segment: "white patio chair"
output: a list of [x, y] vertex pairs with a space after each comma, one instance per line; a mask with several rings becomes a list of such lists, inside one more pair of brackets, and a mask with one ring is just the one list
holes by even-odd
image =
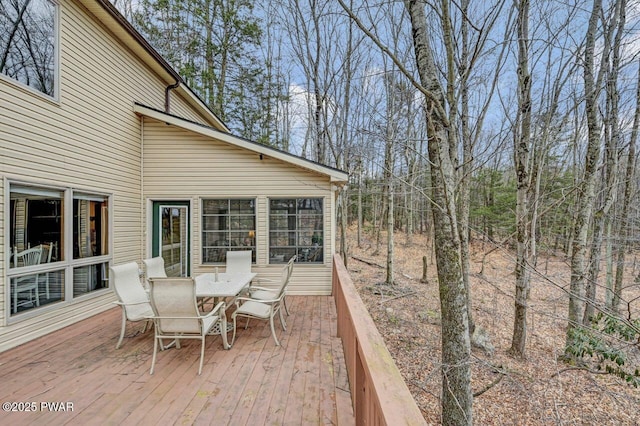
[[226, 256], [226, 267], [225, 271], [228, 273], [251, 273], [252, 251], [250, 250], [246, 251], [227, 251]]
[[[38, 274], [30, 274], [12, 280], [14, 285], [13, 292], [13, 313], [17, 312], [18, 306], [29, 304], [30, 305], [40, 306], [38, 286]], [[31, 248], [18, 252], [16, 247], [13, 259], [14, 263], [14, 267], [38, 265], [41, 261], [42, 251], [42, 246]], [[20, 302], [18, 296], [21, 293], [27, 293], [29, 298], [24, 301]]]
[[[249, 293], [250, 297], [254, 299], [265, 300], [270, 300], [278, 297], [277, 289], [271, 289], [255, 286], [251, 286]], [[287, 270], [287, 286], [293, 271], [294, 262], [298, 257], [294, 255], [288, 262], [286, 266]], [[282, 303], [285, 309], [287, 316], [290, 315], [286, 301], [286, 292], [283, 297]]]
[[206, 336], [218, 321], [221, 321], [220, 329], [222, 330], [223, 348], [229, 349], [226, 337], [226, 317], [225, 312], [226, 306], [224, 302], [218, 303], [213, 310], [204, 315], [199, 312], [196, 297], [195, 279], [187, 277], [177, 278], [150, 278], [151, 296], [151, 302], [154, 312], [153, 318], [155, 331], [154, 350], [150, 374], [153, 374], [155, 365], [158, 346], [162, 349], [164, 346], [163, 339], [175, 340], [176, 348], [180, 349], [180, 339], [198, 339], [202, 342], [198, 375], [202, 372]]
[[145, 321], [145, 325], [142, 332], [145, 332], [150, 319], [153, 315], [153, 310], [150, 303], [148, 294], [145, 290], [140, 280], [138, 264], [135, 262], [128, 263], [111, 267], [109, 277], [111, 281], [111, 285], [114, 289], [119, 300], [115, 303], [122, 307], [122, 321], [120, 337], [116, 345], [116, 349], [120, 348], [123, 340], [127, 321], [137, 322], [138, 321]]
[[[256, 287], [252, 288], [251, 296], [247, 297], [240, 297], [236, 298], [236, 309], [232, 315], [234, 332], [232, 339], [232, 345], [235, 339], [237, 328], [237, 321], [238, 317], [246, 317], [247, 321], [245, 325], [246, 330], [250, 319], [256, 319], [269, 320], [270, 324], [271, 332], [277, 346], [281, 345], [275, 332], [274, 317], [278, 314], [283, 331], [286, 331], [286, 324], [282, 312], [282, 306], [284, 303], [284, 298], [291, 274], [294, 257], [282, 269], [280, 285], [275, 290]], [[255, 293], [263, 297], [259, 299], [253, 296]]]
[[[251, 273], [252, 269], [252, 250], [246, 250], [242, 251], [226, 251], [226, 266], [225, 273]], [[252, 282], [250, 282], [247, 288], [243, 289], [240, 294], [245, 296], [249, 294], [248, 289], [252, 287]]]
[[152, 258], [142, 260], [145, 267], [145, 276], [146, 280], [147, 288], [149, 288], [148, 280], [151, 278], [166, 278], [167, 276], [164, 264], [164, 259], [160, 256]]

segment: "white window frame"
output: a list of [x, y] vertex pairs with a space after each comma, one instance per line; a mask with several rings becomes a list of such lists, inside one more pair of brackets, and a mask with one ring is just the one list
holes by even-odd
[[[205, 229], [204, 224], [205, 220], [204, 203], [211, 200], [220, 201], [226, 201], [230, 203], [233, 201], [253, 201], [254, 205], [253, 207], [254, 233], [252, 238], [254, 242], [252, 249], [254, 251], [255, 259], [252, 259], [252, 264], [257, 264], [258, 260], [258, 208], [258, 201], [257, 197], [235, 197], [213, 196], [211, 197], [201, 197], [200, 202], [200, 261], [202, 265], [221, 265], [225, 262], [204, 262], [204, 255], [205, 250], [204, 237]], [[229, 250], [240, 250], [242, 246], [232, 246]], [[210, 232], [233, 232], [230, 230], [223, 231], [217, 230], [206, 230]]]
[[[325, 224], [326, 214], [325, 209], [327, 201], [325, 197], [319, 196], [283, 196], [281, 197], [271, 197], [267, 199], [267, 233], [268, 263], [277, 265], [286, 263], [288, 259], [284, 258], [281, 261], [279, 257], [274, 256], [272, 250], [280, 248], [285, 249], [293, 249], [298, 257], [295, 263], [301, 265], [320, 265], [325, 263], [326, 235], [326, 222]], [[321, 221], [322, 225], [321, 236], [322, 240], [318, 246], [322, 260], [314, 261], [305, 260], [301, 255], [303, 250], [311, 249], [313, 242], [308, 245], [299, 244], [298, 232], [300, 231], [297, 225], [299, 216], [297, 204], [299, 200], [306, 200], [304, 199], [315, 200], [320, 200], [322, 205], [320, 210], [321, 214]], [[291, 230], [275, 229], [271, 229], [271, 218], [272, 214], [271, 207], [271, 202], [279, 200], [293, 200], [296, 205], [296, 227], [295, 231], [296, 237], [296, 244], [292, 246], [273, 246], [271, 242], [272, 232], [291, 232]]]
[[53, 76], [54, 84], [52, 96], [5, 74], [0, 71], [0, 79], [9, 83], [17, 85], [33, 94], [44, 97], [45, 99], [59, 102], [60, 86], [60, 60], [61, 56], [60, 39], [60, 5], [58, 0], [42, 0], [51, 3], [54, 8], [54, 26], [53, 31], [54, 39], [54, 55]]
[[[110, 285], [107, 280], [106, 287], [85, 293], [74, 298], [74, 269], [80, 267], [96, 264], [106, 264], [106, 268], [111, 265], [113, 258], [113, 195], [99, 191], [56, 186], [39, 183], [5, 179], [5, 200], [10, 200], [12, 190], [32, 190], [33, 193], [51, 191], [62, 192], [63, 208], [62, 219], [63, 223], [62, 238], [65, 242], [63, 250], [63, 260], [31, 266], [10, 268], [11, 254], [10, 235], [11, 231], [10, 208], [5, 208], [4, 222], [5, 246], [5, 304], [5, 325], [19, 322], [81, 301], [99, 297], [110, 291]], [[108, 253], [104, 255], [73, 259], [73, 205], [74, 193], [86, 195], [90, 194], [106, 200], [108, 208], [108, 222], [107, 226], [108, 240]], [[11, 278], [38, 273], [42, 273], [64, 271], [64, 299], [55, 302], [14, 314], [11, 313]]]

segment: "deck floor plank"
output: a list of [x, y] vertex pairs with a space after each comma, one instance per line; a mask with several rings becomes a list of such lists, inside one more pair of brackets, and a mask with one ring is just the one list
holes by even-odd
[[[285, 317], [287, 328], [286, 332], [279, 333], [280, 346], [276, 346], [271, 337], [273, 350], [269, 355], [268, 351], [264, 351], [262, 361], [259, 367], [261, 368], [253, 378], [255, 385], [255, 395], [247, 393], [246, 399], [253, 397], [251, 409], [246, 412], [246, 418], [255, 424], [266, 424], [270, 409], [273, 408], [274, 413], [283, 413], [286, 402], [286, 395], [277, 384], [281, 374], [287, 375], [288, 362], [287, 357], [288, 349], [292, 344], [297, 345], [296, 334], [300, 327], [299, 319], [305, 306], [296, 302], [305, 299], [300, 298], [288, 301], [288, 305], [291, 315]], [[248, 408], [248, 404], [244, 404], [244, 409]]]
[[[268, 321], [252, 320], [247, 330], [241, 321], [235, 344], [230, 350], [223, 350], [220, 337], [207, 337], [202, 376], [197, 374], [200, 352], [200, 341], [184, 341], [181, 349], [174, 348], [159, 352], [154, 375], [149, 375], [153, 346], [153, 330], [142, 335], [142, 323], [127, 324], [127, 335], [121, 348], [115, 349], [122, 317], [118, 307], [0, 354], [0, 395], [4, 402], [36, 402], [36, 412], [3, 412], [3, 421], [13, 425], [46, 424], [50, 426], [62, 424], [138, 425], [155, 424], [222, 424], [245, 425], [268, 424], [354, 424], [354, 420], [340, 339], [335, 337], [336, 317], [332, 296], [289, 296], [287, 301], [292, 315], [286, 316], [287, 330], [283, 331], [276, 319], [276, 329], [281, 346], [274, 344]], [[74, 411], [54, 412], [40, 407], [40, 402], [70, 402]]]
[[311, 328], [313, 324], [314, 310], [314, 299], [310, 299], [307, 303], [297, 344], [293, 366], [293, 374], [290, 381], [289, 389], [284, 418], [284, 424], [302, 424], [302, 418], [304, 402], [305, 382], [305, 372], [309, 367], [309, 361], [310, 340], [312, 333]]

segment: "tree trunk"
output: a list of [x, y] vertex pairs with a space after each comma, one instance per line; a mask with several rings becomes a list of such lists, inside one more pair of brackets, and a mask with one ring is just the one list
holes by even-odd
[[604, 199], [594, 216], [594, 226], [589, 273], [585, 291], [586, 303], [583, 318], [583, 324], [589, 325], [594, 314], [597, 291], [597, 283], [600, 267], [603, 235], [606, 229], [610, 229], [610, 223], [609, 212], [615, 201], [617, 192], [617, 178], [619, 137], [618, 113], [619, 95], [617, 86], [620, 63], [620, 57], [621, 41], [626, 19], [625, 9], [627, 0], [617, 0], [611, 26], [611, 32], [617, 25], [617, 31], [612, 49], [613, 55], [609, 75], [606, 82], [607, 112], [605, 125], [606, 135], [605, 157], [601, 193], [604, 194]]
[[519, 87], [517, 130], [514, 137], [515, 169], [517, 177], [517, 189], [516, 212], [517, 257], [515, 271], [516, 286], [515, 291], [515, 310], [512, 343], [510, 352], [519, 357], [524, 357], [525, 353], [527, 334], [527, 307], [530, 288], [530, 245], [532, 236], [529, 232], [529, 206], [528, 199], [531, 185], [529, 152], [530, 146], [531, 112], [531, 78], [528, 65], [529, 45], [528, 23], [529, 17], [529, 0], [519, 0], [518, 5], [518, 31], [518, 89]]
[[581, 324], [584, 311], [584, 300], [586, 273], [586, 256], [589, 225], [591, 218], [595, 196], [595, 178], [600, 155], [600, 126], [598, 116], [598, 98], [599, 88], [595, 78], [594, 52], [598, 22], [602, 7], [602, 0], [594, 0], [585, 41], [584, 77], [586, 113], [588, 133], [588, 140], [583, 177], [579, 185], [580, 195], [577, 205], [573, 237], [572, 255], [570, 264], [571, 272], [569, 297], [568, 324], [566, 338], [566, 347], [572, 346], [575, 342], [575, 335], [574, 330]]
[[[463, 150], [463, 154], [459, 187], [458, 205], [459, 211], [459, 229], [461, 249], [460, 253], [463, 282], [467, 296], [467, 313], [469, 325], [469, 333], [473, 335], [475, 328], [472, 307], [472, 293], [469, 279], [470, 275], [469, 219], [470, 213], [470, 182], [473, 165], [473, 145], [471, 133], [469, 126], [469, 84], [468, 80], [469, 70], [469, 37], [468, 33], [469, 27], [468, 22], [465, 18], [461, 23], [462, 43], [462, 50], [460, 62], [459, 74], [461, 81], [460, 95], [461, 107], [460, 121]], [[462, 0], [461, 5], [462, 12], [465, 17], [468, 12], [469, 0]]]
[[363, 217], [362, 194], [362, 169], [361, 164], [359, 161], [357, 170], [358, 178], [357, 205], [357, 244], [358, 248], [361, 248], [362, 237], [361, 236], [363, 224]]
[[[429, 142], [428, 146], [434, 202], [433, 213], [435, 246], [442, 317], [442, 424], [447, 425], [473, 425], [472, 410], [473, 397], [471, 390], [470, 343], [467, 313], [467, 298], [462, 277], [460, 262], [460, 244], [457, 226], [457, 216], [454, 196], [455, 182], [455, 172], [451, 159], [448, 131], [448, 124], [444, 107], [444, 92], [438, 80], [439, 74], [427, 36], [428, 31], [423, 2], [414, 0], [404, 2], [411, 20], [416, 62], [421, 85], [426, 91], [425, 95]], [[446, 0], [441, 4], [447, 8]]]

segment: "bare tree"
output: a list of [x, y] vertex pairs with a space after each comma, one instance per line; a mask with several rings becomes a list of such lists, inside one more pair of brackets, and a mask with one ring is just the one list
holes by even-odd
[[[443, 362], [442, 379], [442, 419], [444, 425], [457, 425], [472, 424], [472, 396], [470, 384], [470, 340], [467, 313], [467, 298], [460, 265], [460, 245], [454, 196], [455, 192], [455, 173], [451, 150], [454, 136], [445, 112], [445, 92], [439, 82], [437, 69], [427, 34], [429, 30], [424, 10], [425, 4], [420, 1], [406, 1], [405, 4], [411, 20], [416, 61], [422, 91], [425, 96], [425, 110], [428, 127], [429, 146], [428, 146], [429, 158], [432, 165], [433, 201], [436, 205], [433, 209], [436, 255], [442, 315], [442, 354]], [[449, 1], [443, 0], [441, 4], [443, 16], [448, 16]], [[452, 51], [448, 50], [446, 55], [453, 55]], [[452, 37], [450, 32], [443, 37]]]
[[589, 325], [594, 314], [596, 301], [598, 275], [600, 268], [603, 236], [606, 231], [609, 237], [611, 233], [611, 220], [609, 213], [616, 198], [617, 188], [618, 153], [620, 144], [619, 109], [618, 76], [620, 71], [621, 61], [621, 44], [626, 18], [626, 0], [615, 1], [615, 5], [610, 24], [611, 31], [606, 33], [610, 35], [615, 27], [616, 31], [613, 41], [609, 37], [605, 37], [606, 49], [612, 51], [612, 58], [605, 85], [606, 107], [604, 124], [605, 132], [605, 141], [604, 164], [600, 181], [601, 202], [594, 214], [592, 238], [588, 277], [586, 283], [585, 293], [586, 303], [583, 318], [583, 324]]
[[629, 141], [629, 145], [627, 149], [627, 161], [624, 182], [624, 194], [622, 198], [621, 218], [617, 233], [619, 237], [620, 241], [616, 249], [616, 266], [615, 281], [613, 285], [613, 289], [608, 288], [606, 299], [606, 306], [614, 311], [618, 311], [622, 293], [625, 259], [625, 254], [628, 244], [625, 238], [625, 225], [629, 218], [630, 206], [632, 202], [632, 194], [634, 183], [636, 156], [636, 145], [640, 128], [640, 61], [638, 67], [638, 76], [635, 99], [636, 105], [631, 135]]
[[[586, 118], [588, 131], [588, 138], [584, 170], [582, 180], [579, 185], [580, 197], [577, 204], [571, 262], [571, 272], [566, 347], [573, 345], [575, 337], [575, 329], [581, 324], [584, 311], [584, 304], [586, 272], [586, 258], [589, 224], [592, 216], [595, 194], [596, 173], [600, 155], [600, 146], [601, 130], [598, 109], [598, 99], [601, 88], [603, 66], [596, 76], [595, 55], [595, 48], [599, 19], [602, 13], [602, 0], [594, 0], [585, 38], [584, 65], [584, 89]], [[602, 55], [602, 62], [607, 56], [606, 50]]]
[[523, 357], [525, 352], [527, 333], [527, 306], [530, 288], [531, 240], [529, 214], [529, 200], [531, 188], [530, 163], [531, 111], [531, 76], [529, 70], [529, 0], [520, 0], [517, 4], [518, 65], [517, 69], [518, 79], [518, 112], [516, 122], [516, 129], [514, 136], [514, 148], [515, 168], [517, 180], [516, 223], [517, 256], [515, 272], [516, 282], [514, 323], [511, 353]]

